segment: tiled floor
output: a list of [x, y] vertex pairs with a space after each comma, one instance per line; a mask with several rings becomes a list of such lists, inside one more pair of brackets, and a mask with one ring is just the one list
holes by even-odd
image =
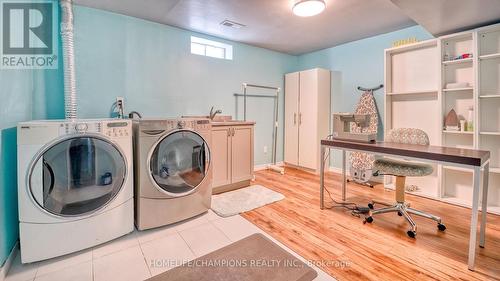
[[[77, 281], [106, 281], [110, 280], [133, 281], [143, 280], [163, 272], [184, 262], [206, 254], [254, 233], [262, 233], [296, 256], [300, 257], [239, 215], [226, 218], [221, 218], [211, 211], [205, 214], [178, 224], [152, 230], [139, 232], [137, 231], [118, 239], [102, 245], [70, 255], [36, 263], [25, 265], [21, 265], [19, 254], [16, 258], [7, 276], [6, 281], [64, 281], [68, 280]], [[315, 280], [335, 280], [317, 268], [318, 276]]]

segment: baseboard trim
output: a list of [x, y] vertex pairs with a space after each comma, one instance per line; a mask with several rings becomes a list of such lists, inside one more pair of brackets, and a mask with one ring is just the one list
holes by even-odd
[[[255, 165], [254, 167], [254, 171], [258, 171], [265, 170], [269, 167], [268, 166], [272, 164], [273, 163], [269, 163], [267, 164], [263, 164]], [[282, 161], [276, 163], [277, 166], [284, 166], [284, 162]]]
[[8, 273], [17, 254], [19, 249], [19, 241], [17, 241], [6, 260], [3, 265], [0, 269], [0, 281], [4, 281], [6, 278]]

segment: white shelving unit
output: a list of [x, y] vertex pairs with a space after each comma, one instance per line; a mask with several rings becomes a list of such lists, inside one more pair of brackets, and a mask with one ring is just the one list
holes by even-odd
[[[474, 32], [470, 31], [451, 35], [439, 38], [440, 44], [440, 56], [443, 61], [448, 54], [456, 56], [466, 53], [471, 53], [473, 57], [467, 59], [467, 63], [462, 63], [459, 65], [446, 64], [444, 60], [441, 69], [441, 86], [446, 94], [442, 98], [442, 114], [438, 120], [443, 120], [451, 109], [454, 109], [460, 120], [465, 120], [467, 123], [469, 107], [475, 108], [475, 98], [477, 95], [477, 89], [475, 81], [475, 58], [476, 56], [474, 40]], [[441, 188], [440, 198], [445, 202], [461, 206], [467, 206], [467, 202], [472, 200], [472, 170], [454, 167], [445, 166], [441, 166]], [[476, 133], [476, 122], [474, 122], [473, 131], [467, 131], [453, 132], [443, 130], [442, 146], [456, 147], [461, 148], [475, 148], [477, 140]], [[471, 86], [459, 91], [453, 91], [456, 89], [446, 89], [447, 83], [466, 82]], [[444, 121], [441, 125], [444, 127]]]
[[490, 150], [491, 154], [488, 201], [489, 208], [494, 212], [500, 213], [500, 112], [500, 24], [477, 29], [477, 45], [479, 60], [477, 61], [479, 70], [477, 74], [479, 99], [478, 100], [478, 116], [479, 140], [478, 149]]
[[[386, 73], [385, 80], [385, 116], [384, 121], [385, 133], [394, 128], [409, 127], [421, 129], [428, 132], [431, 144], [437, 145], [441, 144], [442, 126], [434, 121], [440, 116], [440, 97], [441, 90], [438, 86], [439, 82], [440, 59], [437, 51], [438, 45], [438, 40], [434, 39], [409, 45], [385, 50], [385, 69]], [[434, 164], [434, 173], [428, 177], [421, 177], [407, 178], [407, 184], [413, 184], [419, 186], [420, 190], [411, 193], [421, 196], [437, 199], [439, 192], [435, 187], [439, 185], [439, 169]], [[393, 178], [386, 176], [384, 182], [388, 188], [393, 188]]]
[[[385, 105], [385, 132], [393, 128], [404, 127], [420, 128], [429, 134], [431, 144], [453, 147], [489, 150], [491, 154], [488, 202], [488, 212], [500, 214], [500, 24], [445, 36], [439, 38], [405, 46], [385, 50], [385, 82], [386, 86]], [[458, 167], [435, 165], [435, 172], [430, 177], [407, 179], [408, 184], [416, 184], [421, 189], [413, 194], [426, 197], [461, 206], [470, 208], [472, 199], [472, 170]], [[474, 109], [473, 131], [444, 131], [444, 119], [451, 109], [455, 110], [459, 118], [467, 120], [470, 106]], [[472, 54], [471, 58], [450, 61], [448, 59], [465, 53]], [[447, 88], [447, 83], [463, 83], [468, 83], [465, 88]], [[388, 188], [393, 188], [392, 177], [386, 177], [384, 181]]]

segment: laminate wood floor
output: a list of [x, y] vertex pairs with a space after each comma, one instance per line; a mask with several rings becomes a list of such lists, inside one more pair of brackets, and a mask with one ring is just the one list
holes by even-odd
[[[418, 226], [417, 239], [409, 238], [406, 234], [408, 226], [405, 220], [394, 213], [375, 216], [373, 224], [363, 224], [363, 219], [351, 215], [350, 211], [337, 208], [320, 210], [319, 205], [319, 176], [288, 167], [284, 176], [270, 171], [256, 171], [256, 184], [260, 184], [285, 195], [286, 199], [243, 214], [244, 217], [275, 238], [334, 277], [340, 280], [500, 280], [500, 216], [487, 214], [486, 248], [477, 248], [476, 267], [474, 272], [467, 269], [468, 244], [470, 216], [470, 209], [456, 206], [412, 195], [407, 195], [407, 201], [415, 208], [427, 211], [442, 217], [448, 229], [444, 232], [438, 231], [435, 222], [414, 216]], [[348, 201], [357, 202], [364, 207], [372, 198], [392, 203], [395, 193], [385, 190], [381, 184], [372, 188], [349, 184], [347, 195]], [[340, 174], [328, 173], [325, 178], [328, 189], [336, 200], [340, 200]], [[331, 200], [325, 192], [325, 201], [327, 206], [332, 206]]]

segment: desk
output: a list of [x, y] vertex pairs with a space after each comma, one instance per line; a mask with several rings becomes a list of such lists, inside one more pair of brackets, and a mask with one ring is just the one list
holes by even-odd
[[[356, 142], [341, 140], [321, 140], [321, 159], [325, 161], [326, 149], [337, 149], [342, 151], [342, 201], [346, 201], [346, 151], [354, 151], [394, 157], [402, 157], [406, 159], [424, 162], [429, 162], [439, 164], [445, 164], [449, 166], [456, 166], [473, 170], [473, 195], [472, 202], [468, 262], [468, 269], [474, 270], [478, 216], [479, 198], [481, 187], [480, 183], [481, 169], [483, 169], [483, 173], [482, 212], [480, 230], [480, 247], [484, 247], [485, 241], [485, 232], [487, 208], [488, 183], [490, 152], [486, 151], [435, 146], [425, 146], [409, 144], [402, 144], [385, 142], [367, 143]], [[324, 209], [324, 163], [321, 164], [320, 171], [320, 208]]]

